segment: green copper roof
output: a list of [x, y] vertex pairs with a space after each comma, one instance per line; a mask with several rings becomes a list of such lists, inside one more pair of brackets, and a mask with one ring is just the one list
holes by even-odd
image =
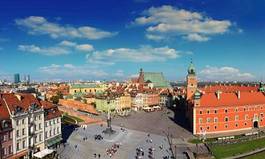
[[144, 72], [144, 79], [145, 83], [147, 81], [151, 81], [154, 85], [154, 87], [168, 87], [170, 86], [168, 81], [166, 81], [164, 77], [162, 72], [157, 73], [155, 72]]
[[75, 89], [86, 88], [100, 88], [100, 86], [93, 83], [89, 84], [75, 84], [71, 85], [71, 88]]
[[191, 62], [188, 68], [188, 74], [195, 74], [195, 68], [193, 62]]

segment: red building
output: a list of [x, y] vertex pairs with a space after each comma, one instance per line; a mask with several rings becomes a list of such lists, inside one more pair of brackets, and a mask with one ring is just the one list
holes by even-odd
[[[193, 134], [204, 134], [221, 133], [237, 131], [263, 127], [265, 126], [264, 113], [265, 115], [265, 96], [264, 89], [261, 84], [260, 87], [254, 86], [224, 85], [206, 86], [208, 87], [198, 88], [197, 83], [195, 72], [190, 71], [190, 68], [194, 68], [192, 64], [189, 69], [187, 79], [187, 101], [188, 105], [187, 114], [191, 122], [193, 130]], [[191, 78], [196, 80], [190, 80]], [[195, 86], [196, 88], [192, 87]]]

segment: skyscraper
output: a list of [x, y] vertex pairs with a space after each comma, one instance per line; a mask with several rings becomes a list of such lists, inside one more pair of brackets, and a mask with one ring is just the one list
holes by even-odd
[[14, 83], [20, 83], [20, 76], [17, 72], [15, 75], [14, 73]]

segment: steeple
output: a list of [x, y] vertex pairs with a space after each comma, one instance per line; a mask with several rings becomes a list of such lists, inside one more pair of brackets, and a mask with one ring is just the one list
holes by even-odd
[[188, 69], [188, 74], [191, 75], [195, 75], [196, 74], [194, 65], [192, 60], [192, 58], [189, 66]]
[[[186, 91], [187, 95], [186, 96], [187, 100], [189, 100], [193, 99], [193, 97], [197, 89], [197, 80], [195, 70], [195, 68], [193, 64], [192, 59], [188, 68], [188, 74], [186, 78], [187, 82], [187, 88], [186, 88], [187, 90]], [[198, 95], [197, 97], [199, 97]]]
[[142, 68], [141, 68], [139, 73], [138, 82], [142, 84], [144, 83], [144, 73]]

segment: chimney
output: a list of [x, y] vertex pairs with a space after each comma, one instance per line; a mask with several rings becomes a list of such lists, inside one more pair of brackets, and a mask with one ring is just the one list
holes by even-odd
[[216, 94], [218, 101], [220, 99], [221, 91], [217, 90]]
[[237, 95], [238, 99], [240, 99], [241, 95], [240, 91], [237, 91]]

